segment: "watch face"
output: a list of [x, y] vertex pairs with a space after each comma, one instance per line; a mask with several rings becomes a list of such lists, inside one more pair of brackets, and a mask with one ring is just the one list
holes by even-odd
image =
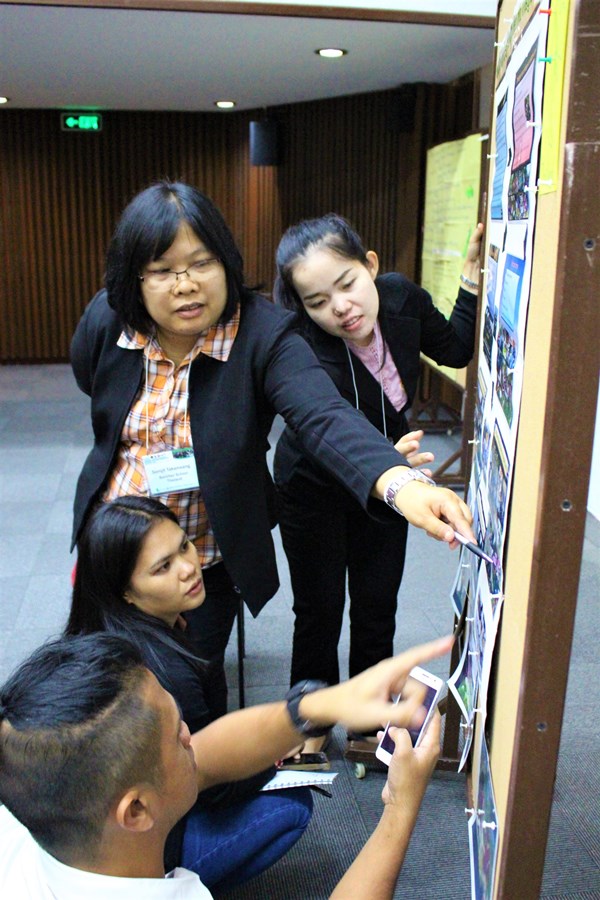
[[307, 737], [318, 737], [328, 733], [330, 727], [314, 726], [311, 721], [301, 717], [299, 709], [299, 705], [303, 696], [328, 686], [325, 682], [313, 680], [305, 680], [293, 686], [287, 695], [287, 706], [290, 717], [294, 726], [299, 733]]

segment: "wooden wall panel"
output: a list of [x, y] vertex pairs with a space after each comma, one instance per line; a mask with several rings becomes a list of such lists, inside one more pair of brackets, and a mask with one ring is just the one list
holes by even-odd
[[161, 177], [190, 181], [211, 196], [223, 212], [245, 257], [247, 283], [271, 290], [274, 254], [281, 231], [297, 220], [334, 210], [350, 218], [369, 246], [378, 251], [383, 269], [399, 268], [411, 277], [417, 277], [420, 248], [420, 217], [426, 148], [437, 141], [462, 136], [472, 101], [472, 78], [452, 85], [415, 87], [414, 126], [411, 131], [399, 131], [396, 110], [398, 92], [392, 91], [282, 107], [269, 111], [281, 124], [284, 147], [283, 163], [277, 167], [252, 167], [249, 162], [248, 122], [255, 116], [250, 113], [215, 114], [105, 112], [102, 133], [61, 133], [59, 110], [1, 110], [0, 115], [0, 246], [4, 278], [0, 286], [0, 362], [66, 361], [70, 338], [85, 305], [102, 284], [104, 252], [120, 210], [137, 191]]

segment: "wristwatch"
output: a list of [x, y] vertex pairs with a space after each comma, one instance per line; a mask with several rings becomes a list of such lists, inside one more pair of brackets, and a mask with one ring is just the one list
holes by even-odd
[[436, 487], [435, 481], [418, 469], [410, 468], [389, 482], [384, 491], [384, 500], [393, 510], [401, 515], [404, 515], [395, 504], [395, 498], [398, 491], [411, 481], [420, 481]]
[[319, 726], [315, 725], [308, 719], [303, 718], [299, 712], [299, 705], [302, 699], [305, 695], [329, 686], [326, 682], [315, 680], [303, 680], [294, 685], [286, 695], [287, 709], [294, 727], [299, 733], [306, 737], [320, 737], [328, 734], [333, 727], [333, 724], [328, 726]]

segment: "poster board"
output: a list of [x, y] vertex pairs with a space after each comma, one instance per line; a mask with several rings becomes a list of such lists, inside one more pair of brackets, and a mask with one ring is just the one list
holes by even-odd
[[499, 8], [485, 244], [485, 270], [475, 422], [476, 448], [469, 491], [479, 541], [494, 562], [474, 566], [462, 554], [452, 599], [458, 613], [465, 606], [468, 636], [454, 687], [465, 708], [465, 727], [472, 757], [472, 799], [469, 815], [473, 897], [528, 900], [539, 897], [561, 729], [580, 568], [588, 484], [586, 466], [573, 466], [573, 460], [591, 458], [600, 350], [597, 298], [600, 288], [597, 259], [600, 168], [600, 115], [598, 95], [587, 87], [600, 79], [600, 7], [591, 0], [554, 0], [545, 3], [504, 1]]
[[[421, 272], [421, 285], [430, 293], [437, 308], [449, 319], [455, 303], [459, 281], [471, 234], [478, 220], [480, 191], [482, 134], [474, 134], [460, 140], [446, 142], [429, 149], [427, 153]], [[429, 366], [439, 371], [464, 390], [466, 384], [466, 370], [441, 366], [422, 353], [422, 357]]]

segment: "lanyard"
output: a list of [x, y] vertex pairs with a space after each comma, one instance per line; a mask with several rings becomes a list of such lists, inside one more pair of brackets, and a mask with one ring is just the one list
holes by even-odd
[[[378, 376], [380, 387], [380, 395], [382, 418], [383, 430], [384, 438], [388, 438], [385, 413], [384, 392], [382, 376], [381, 372], [382, 364], [379, 354], [379, 330], [377, 324], [374, 330], [375, 342], [375, 351], [378, 368]], [[344, 341], [349, 361], [355, 394], [355, 401], [356, 409], [359, 410], [359, 399], [354, 367], [352, 359], [352, 355], [347, 342]]]

